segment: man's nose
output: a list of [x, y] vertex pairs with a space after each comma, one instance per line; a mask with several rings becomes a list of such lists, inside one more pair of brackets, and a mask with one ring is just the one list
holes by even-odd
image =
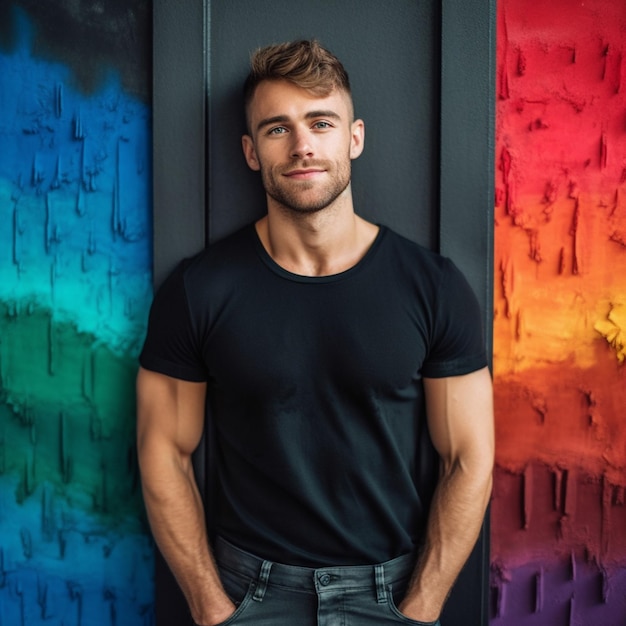
[[303, 158], [307, 157], [309, 158], [313, 156], [313, 149], [310, 135], [305, 129], [292, 129], [292, 139], [291, 154], [292, 158]]

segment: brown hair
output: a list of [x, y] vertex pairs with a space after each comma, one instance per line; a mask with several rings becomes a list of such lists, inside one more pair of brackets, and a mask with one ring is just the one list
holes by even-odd
[[335, 88], [345, 91], [350, 97], [351, 93], [348, 75], [340, 60], [314, 40], [301, 40], [272, 45], [257, 49], [251, 56], [250, 71], [244, 84], [244, 100], [246, 115], [256, 88], [263, 80], [286, 80], [321, 97], [327, 96]]

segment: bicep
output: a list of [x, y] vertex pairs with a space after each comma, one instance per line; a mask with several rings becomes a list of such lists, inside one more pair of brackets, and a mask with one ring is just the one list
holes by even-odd
[[139, 451], [157, 445], [171, 448], [184, 456], [191, 455], [199, 443], [203, 432], [206, 383], [189, 382], [171, 377], [140, 367], [137, 378], [137, 438]]
[[487, 367], [468, 374], [441, 378], [424, 378], [424, 385], [429, 431], [434, 445], [445, 464], [465, 461], [492, 464], [494, 452], [493, 402], [491, 375]]

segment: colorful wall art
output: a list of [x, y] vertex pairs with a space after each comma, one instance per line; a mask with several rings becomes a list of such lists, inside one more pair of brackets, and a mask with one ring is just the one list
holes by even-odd
[[[0, 346], [0, 624], [14, 626], [147, 626], [153, 623], [153, 548], [142, 513], [134, 440], [134, 375], [151, 295], [150, 162], [150, 108], [140, 85], [149, 83], [149, 65], [128, 67], [137, 47], [149, 47], [149, 40], [139, 36], [130, 13], [139, 3], [95, 3], [85, 2], [3, 3], [0, 15]], [[124, 65], [116, 66], [115, 57], [124, 57]], [[106, 11], [117, 10], [118, 23]]]
[[626, 622], [626, 32], [626, 4], [621, 0], [538, 0], [501, 0], [498, 4], [498, 40], [496, 181], [494, 366], [497, 421], [497, 464], [492, 513], [492, 626], [623, 626]]

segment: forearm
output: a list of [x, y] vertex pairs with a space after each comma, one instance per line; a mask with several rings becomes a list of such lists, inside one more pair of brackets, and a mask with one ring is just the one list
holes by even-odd
[[432, 502], [424, 546], [419, 558], [411, 583], [400, 609], [407, 616], [420, 621], [435, 621], [439, 616], [452, 586], [477, 540], [491, 492], [491, 466], [483, 462], [474, 467], [464, 467], [458, 462], [442, 474]]
[[153, 535], [158, 546], [176, 578], [186, 598], [195, 623], [209, 625], [223, 622], [234, 610], [234, 606], [224, 592], [215, 563], [210, 552], [205, 524], [204, 508], [193, 474], [190, 460], [168, 462], [163, 459], [165, 455], [143, 451], [142, 478], [144, 498]]

